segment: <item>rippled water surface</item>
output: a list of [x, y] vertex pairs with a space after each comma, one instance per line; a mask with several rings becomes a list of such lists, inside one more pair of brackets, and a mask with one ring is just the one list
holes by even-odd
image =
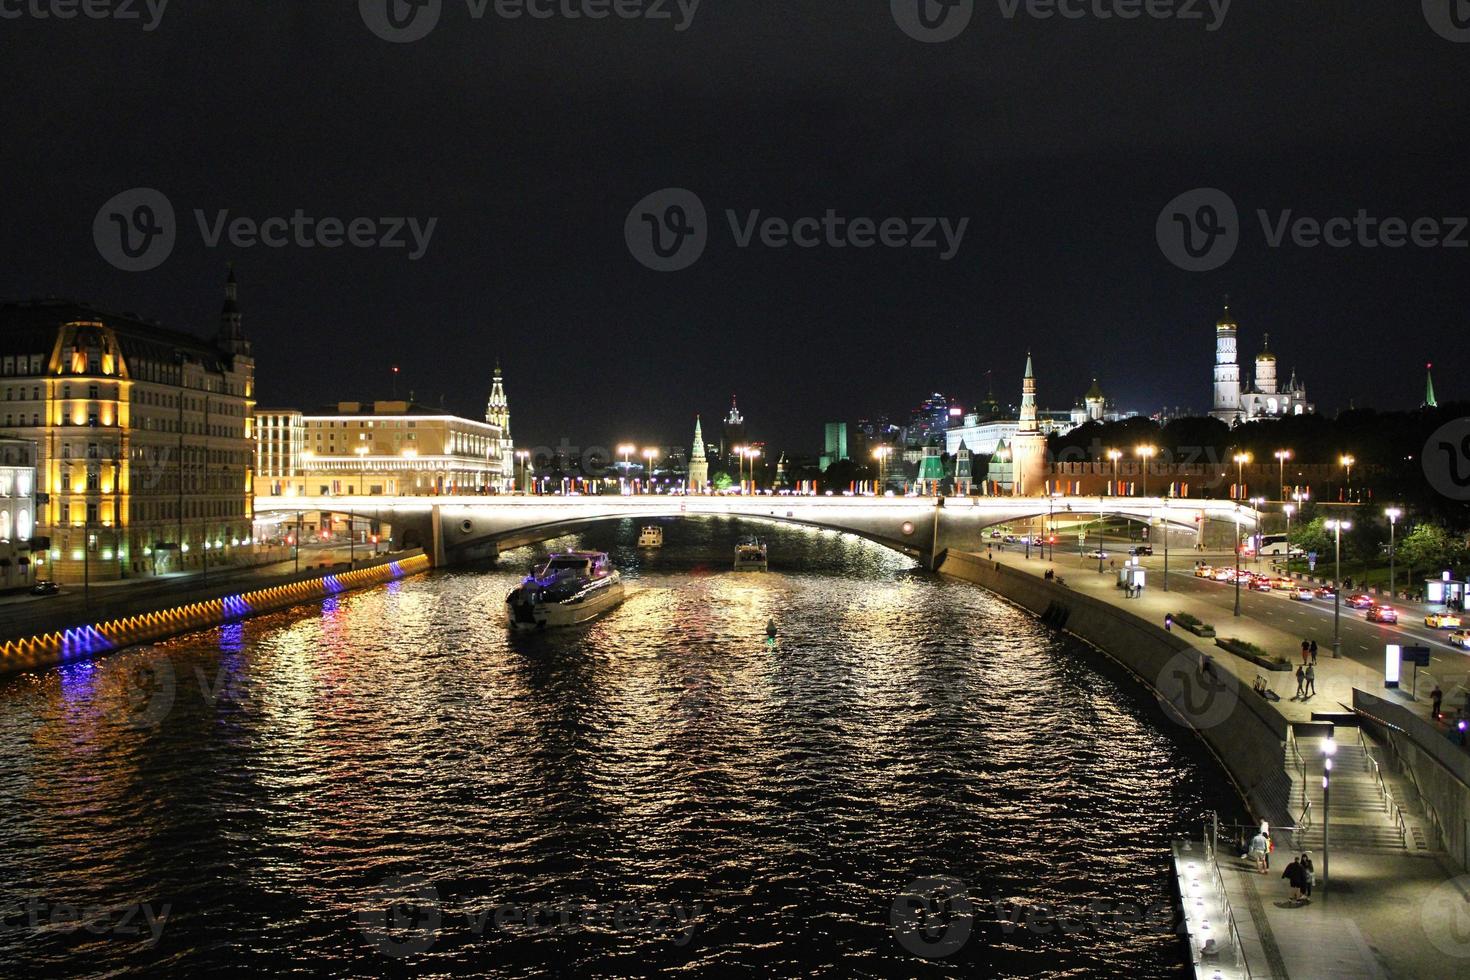
[[[1194, 829], [1203, 810], [1233, 808], [1220, 772], [1190, 734], [1169, 724], [1143, 691], [1100, 657], [973, 586], [932, 577], [901, 556], [845, 536], [794, 529], [762, 529], [773, 550], [769, 575], [729, 573], [732, 544], [748, 525], [669, 522], [663, 551], [638, 554], [633, 524], [607, 524], [551, 545], [610, 549], [630, 585], [625, 604], [581, 630], [512, 638], [501, 625], [502, 599], [541, 548], [511, 552], [494, 568], [436, 574], [96, 662], [0, 682], [0, 975], [203, 975], [229, 971], [344, 975], [617, 976], [679, 971], [683, 976], [1182, 975], [1184, 951], [1172, 933], [1167, 841]], [[938, 875], [963, 882], [970, 905], [952, 901], [926, 915], [902, 894]], [[780, 641], [765, 642], [766, 619], [779, 621]]]

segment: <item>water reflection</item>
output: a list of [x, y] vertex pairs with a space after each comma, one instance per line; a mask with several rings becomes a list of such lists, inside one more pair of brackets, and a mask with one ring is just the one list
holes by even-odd
[[[1117, 933], [1006, 933], [987, 902], [1152, 901], [1166, 891], [1166, 842], [1205, 809], [1231, 806], [1202, 787], [1222, 782], [1195, 743], [1158, 719], [1152, 701], [1092, 655], [976, 589], [920, 573], [909, 560], [847, 536], [767, 528], [773, 572], [738, 576], [728, 571], [737, 522], [667, 522], [664, 549], [638, 552], [632, 522], [606, 525], [554, 544], [609, 549], [629, 579], [627, 602], [583, 630], [509, 636], [501, 625], [501, 602], [538, 553], [526, 548], [491, 568], [421, 578], [0, 685], [0, 821], [10, 873], [4, 901], [173, 909], [160, 939], [29, 926], [0, 933], [3, 972], [204, 973], [236, 968], [355, 975], [643, 974], [677, 968], [698, 976], [781, 973], [905, 976], [936, 970], [893, 939], [892, 903], [914, 878], [943, 873], [964, 881], [980, 903], [973, 938], [943, 963], [980, 973], [1177, 973], [1181, 954], [1167, 926], [1139, 924]], [[700, 908], [686, 944], [662, 931], [586, 921], [542, 935], [475, 916], [540, 902], [600, 908]], [[364, 909], [384, 908], [383, 882], [406, 874], [434, 897], [427, 951], [402, 959], [388, 956]], [[766, 644], [766, 619], [779, 622], [779, 641]]]

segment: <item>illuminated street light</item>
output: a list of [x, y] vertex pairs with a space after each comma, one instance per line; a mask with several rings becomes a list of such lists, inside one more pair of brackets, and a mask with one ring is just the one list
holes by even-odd
[[1292, 458], [1292, 451], [1285, 449], [1274, 451], [1273, 455], [1279, 463], [1279, 498], [1281, 502], [1285, 503], [1284, 482], [1284, 466], [1286, 461]]
[[1356, 461], [1354, 457], [1350, 454], [1342, 454], [1339, 461], [1345, 469], [1345, 500], [1351, 498], [1352, 491], [1351, 480], [1351, 470]]
[[1261, 497], [1254, 497], [1249, 499], [1256, 513], [1255, 552], [1258, 570], [1259, 571], [1261, 567], [1261, 529], [1260, 525], [1261, 513], [1261, 509], [1265, 502], [1265, 498]]
[[1237, 500], [1242, 499], [1245, 495], [1245, 487], [1243, 481], [1243, 468], [1244, 464], [1251, 462], [1252, 458], [1251, 454], [1247, 452], [1239, 452], [1233, 455], [1233, 460], [1237, 465], [1237, 481], [1236, 490], [1234, 495]]
[[1384, 512], [1390, 522], [1390, 601], [1395, 597], [1395, 532], [1397, 519], [1402, 516], [1402, 509], [1395, 507], [1387, 507]]
[[1334, 600], [1334, 632], [1332, 644], [1334, 658], [1340, 657], [1340, 614], [1341, 592], [1341, 531], [1352, 529], [1352, 521], [1333, 519], [1325, 522], [1325, 526], [1334, 532], [1335, 554], [1335, 573], [1333, 586]]
[[1329, 873], [1329, 828], [1330, 802], [1330, 778], [1333, 758], [1336, 752], [1335, 731], [1332, 731], [1324, 741], [1322, 749], [1323, 757], [1323, 856], [1322, 891], [1324, 902], [1327, 894]]
[[886, 461], [893, 451], [893, 447], [889, 446], [881, 446], [873, 450], [873, 457], [878, 460], [880, 469], [880, 476], [878, 490], [879, 495], [883, 494], [886, 484]]
[[1151, 460], [1157, 453], [1157, 447], [1150, 445], [1142, 445], [1135, 448], [1135, 455], [1143, 460], [1142, 481], [1142, 495], [1147, 498], [1147, 484], [1148, 472]]
[[648, 488], [647, 492], [652, 492], [653, 476], [653, 467], [654, 461], [659, 455], [659, 451], [655, 448], [645, 448], [641, 454], [647, 461], [647, 468]]
[[1113, 462], [1113, 474], [1112, 495], [1117, 496], [1119, 483], [1119, 462], [1123, 454], [1120, 450], [1112, 449], [1107, 451], [1107, 458]]
[[521, 479], [516, 483], [525, 485], [524, 493], [530, 494], [528, 461], [531, 453], [527, 450], [516, 450], [514, 456], [520, 462], [521, 470]]
[[1283, 504], [1283, 510], [1286, 516], [1286, 535], [1287, 557], [1286, 566], [1288, 579], [1291, 575], [1292, 561], [1291, 522], [1292, 516], [1297, 508], [1292, 504]]

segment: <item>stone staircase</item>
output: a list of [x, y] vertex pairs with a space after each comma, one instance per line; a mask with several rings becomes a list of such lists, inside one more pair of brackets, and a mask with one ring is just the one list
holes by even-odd
[[[1331, 778], [1329, 828], [1331, 847], [1357, 850], [1402, 852], [1428, 851], [1430, 843], [1423, 816], [1412, 799], [1412, 792], [1385, 768], [1381, 769], [1384, 786], [1380, 788], [1380, 777], [1375, 770], [1374, 755], [1381, 766], [1382, 752], [1370, 754], [1355, 730], [1339, 728]], [[1294, 849], [1321, 851], [1323, 840], [1323, 737], [1300, 737], [1296, 739], [1297, 751], [1305, 762], [1305, 780], [1295, 752], [1288, 748], [1287, 767], [1292, 782], [1290, 804], [1293, 815], [1299, 818], [1310, 801], [1310, 817], [1294, 836]]]

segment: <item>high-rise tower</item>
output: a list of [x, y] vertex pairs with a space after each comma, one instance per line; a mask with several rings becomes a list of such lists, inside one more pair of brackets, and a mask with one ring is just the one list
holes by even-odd
[[1212, 416], [1230, 424], [1238, 421], [1241, 410], [1241, 383], [1237, 348], [1238, 326], [1231, 314], [1227, 303], [1222, 316], [1216, 325], [1216, 350], [1214, 370], [1214, 394]]
[[501, 430], [496, 454], [500, 460], [504, 486], [509, 489], [513, 489], [514, 473], [514, 451], [510, 428], [510, 420], [507, 396], [504, 389], [503, 376], [500, 364], [497, 359], [494, 369], [492, 388], [488, 401], [485, 418], [487, 423], [496, 426]]
[[1040, 428], [1036, 404], [1036, 385], [1031, 356], [1028, 352], [1023, 383], [1023, 392], [1017, 431], [1011, 442], [1011, 455], [1013, 466], [1013, 493], [1022, 496], [1033, 496], [1045, 493], [1046, 477], [1046, 438]]
[[691, 493], [702, 493], [708, 484], [708, 465], [700, 418], [697, 414], [693, 442], [688, 462], [687, 490]]
[[1432, 362], [1426, 365], [1426, 383], [1425, 398], [1423, 407], [1434, 408], [1438, 407], [1432, 379]]
[[731, 408], [723, 424], [721, 452], [726, 463], [730, 465], [736, 465], [736, 448], [746, 446], [746, 432], [744, 420], [733, 395]]
[[1267, 395], [1274, 395], [1278, 393], [1277, 368], [1277, 360], [1275, 354], [1269, 350], [1269, 334], [1264, 338], [1262, 352], [1256, 357], [1255, 368], [1255, 391]]

